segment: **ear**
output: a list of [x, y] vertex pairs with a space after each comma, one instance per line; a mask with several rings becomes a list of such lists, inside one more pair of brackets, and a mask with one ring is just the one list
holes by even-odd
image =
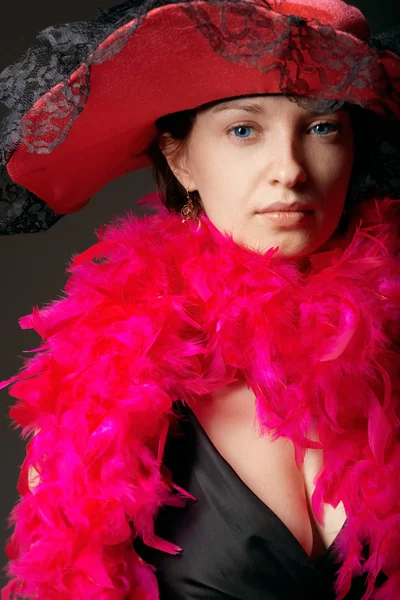
[[165, 158], [172, 172], [176, 178], [185, 189], [190, 191], [196, 189], [197, 189], [191, 174], [191, 171], [188, 165], [187, 154], [184, 148], [183, 149], [179, 147], [180, 140], [175, 140], [169, 133], [163, 133], [159, 141], [159, 147]]

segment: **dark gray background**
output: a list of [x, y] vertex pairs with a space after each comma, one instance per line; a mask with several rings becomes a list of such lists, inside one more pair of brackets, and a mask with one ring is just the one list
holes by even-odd
[[[135, 209], [134, 202], [155, 189], [149, 168], [113, 181], [92, 199], [88, 206], [77, 214], [66, 216], [48, 231], [35, 234], [0, 237], [0, 313], [2, 317], [0, 347], [0, 381], [10, 377], [20, 368], [24, 352], [39, 345], [40, 338], [31, 331], [20, 331], [17, 321], [20, 316], [30, 313], [34, 305], [42, 305], [52, 299], [57, 298], [66, 281], [65, 267], [73, 252], [80, 252], [95, 242], [95, 229], [111, 219], [112, 215], [124, 213], [125, 209]], [[3, 4], [0, 22], [0, 70], [20, 57], [26, 47], [34, 43], [36, 33], [51, 24], [90, 19], [96, 15], [96, 7], [106, 8], [116, 5], [114, 1], [99, 0], [96, 4], [85, 0], [52, 1], [46, 0], [9, 0]], [[19, 431], [13, 431], [7, 411], [14, 401], [4, 389], [0, 393], [1, 495], [0, 517], [2, 525], [0, 539], [0, 568], [6, 564], [6, 558], [3, 549], [10, 531], [6, 530], [6, 518], [17, 500], [16, 485], [20, 467], [25, 455], [25, 443], [19, 439]], [[362, 10], [370, 22], [373, 35], [400, 23], [400, 3], [394, 0], [359, 0], [352, 3]], [[3, 576], [0, 585], [5, 585]], [[0, 119], [3, 114], [0, 107]]]

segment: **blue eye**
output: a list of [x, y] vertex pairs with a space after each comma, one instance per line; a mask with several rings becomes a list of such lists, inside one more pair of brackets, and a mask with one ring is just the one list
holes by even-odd
[[311, 129], [313, 130], [317, 130], [315, 129], [320, 128], [320, 131], [316, 133], [321, 137], [326, 135], [330, 133], [329, 128], [336, 128], [336, 132], [337, 131], [339, 130], [338, 126], [330, 123], [325, 122], [321, 122], [316, 125]]
[[[253, 126], [244, 123], [236, 126], [232, 127], [227, 131], [230, 136], [232, 133], [235, 139], [241, 141], [245, 141], [251, 138], [250, 130], [256, 131]], [[319, 137], [325, 137], [331, 133], [337, 133], [339, 130], [339, 126], [328, 122], [319, 122], [310, 129]], [[238, 136], [235, 132], [239, 132]], [[333, 128], [335, 131], [331, 131]]]
[[[240, 124], [230, 129], [228, 133], [236, 132], [237, 130], [241, 130], [243, 134], [243, 130], [248, 131], [255, 128], [250, 126], [242, 124]], [[238, 136], [234, 135], [235, 138], [241, 140], [248, 139], [249, 137], [249, 135], [240, 135]]]

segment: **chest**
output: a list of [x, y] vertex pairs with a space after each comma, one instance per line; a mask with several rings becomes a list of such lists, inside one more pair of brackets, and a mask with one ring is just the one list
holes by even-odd
[[[301, 470], [296, 465], [293, 445], [290, 439], [280, 438], [274, 441], [268, 433], [261, 434], [257, 426], [254, 393], [243, 382], [220, 389], [191, 408], [216, 449], [230, 465], [241, 479], [260, 500], [275, 513], [293, 535], [310, 558], [316, 559], [323, 555], [339, 533], [347, 517], [342, 502], [335, 509], [329, 504], [324, 505], [324, 525], [319, 524], [312, 510], [311, 497], [315, 487], [315, 479], [323, 464], [323, 450], [308, 450]], [[315, 430], [310, 435], [311, 439], [318, 440]]]

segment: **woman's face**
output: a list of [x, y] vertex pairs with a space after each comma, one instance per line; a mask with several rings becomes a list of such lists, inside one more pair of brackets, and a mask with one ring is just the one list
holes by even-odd
[[[180, 169], [173, 169], [181, 184], [191, 191], [198, 190], [206, 215], [220, 231], [230, 233], [235, 241], [261, 252], [279, 245], [279, 254], [292, 257], [304, 257], [313, 252], [329, 239], [337, 227], [342, 213], [352, 168], [354, 147], [350, 117], [344, 109], [336, 113], [318, 114], [303, 108], [283, 96], [258, 96], [223, 102], [197, 114]], [[282, 203], [278, 214], [270, 212], [274, 203]], [[302, 215], [297, 212], [302, 206], [308, 211]], [[298, 210], [288, 215], [287, 208]]]

